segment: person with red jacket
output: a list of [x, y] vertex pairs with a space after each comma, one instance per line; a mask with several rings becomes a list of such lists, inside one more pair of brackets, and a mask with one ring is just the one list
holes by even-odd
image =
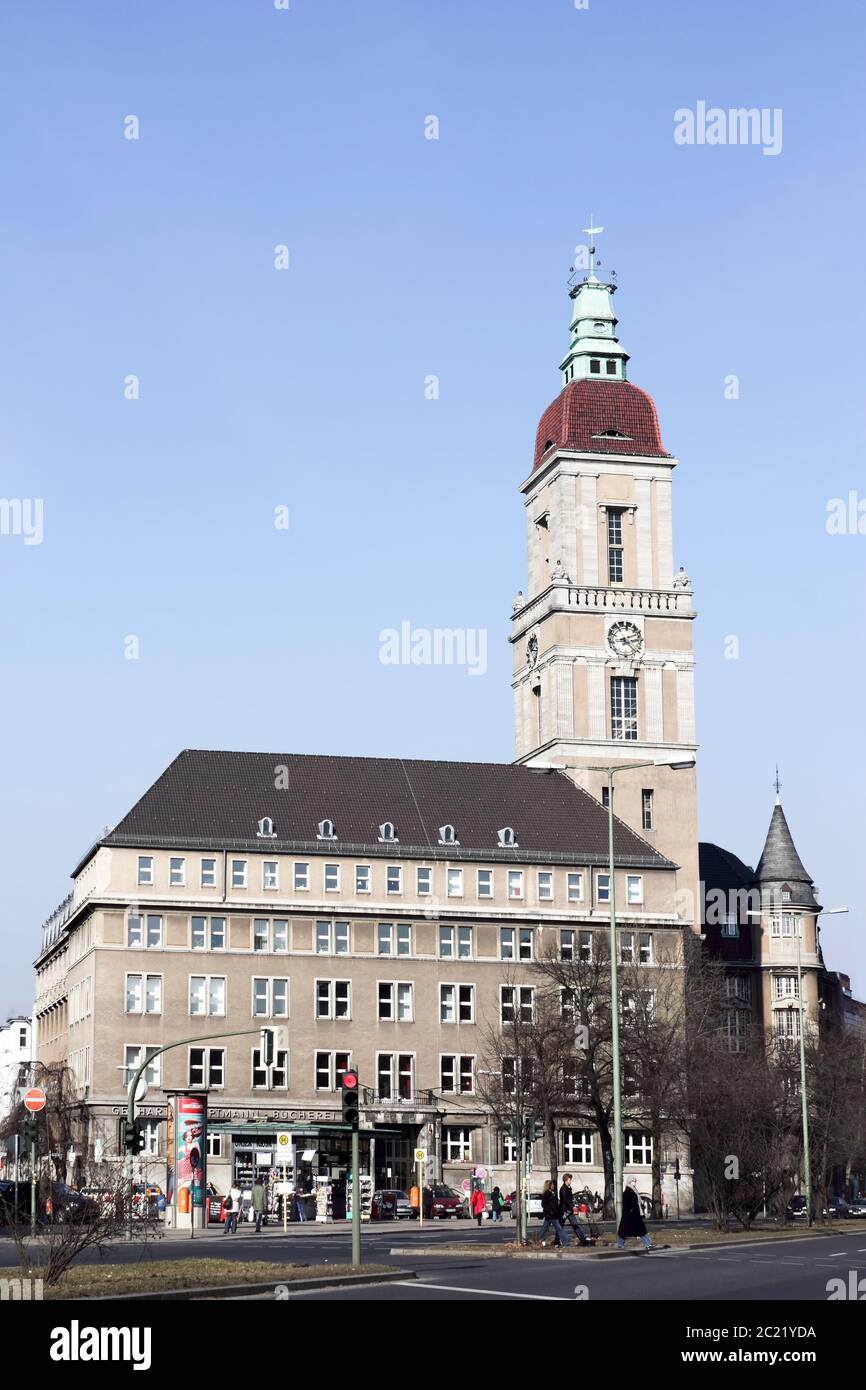
[[481, 1226], [483, 1216], [486, 1209], [486, 1200], [484, 1192], [480, 1187], [476, 1187], [471, 1196], [470, 1203], [470, 1208], [473, 1216], [475, 1216], [479, 1227]]

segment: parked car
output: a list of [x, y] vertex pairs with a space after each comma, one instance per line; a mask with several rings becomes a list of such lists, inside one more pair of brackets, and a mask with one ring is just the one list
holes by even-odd
[[80, 1195], [95, 1203], [100, 1217], [107, 1218], [113, 1214], [116, 1219], [122, 1219], [124, 1205], [122, 1196], [117, 1192], [107, 1189], [103, 1189], [96, 1187], [85, 1187], [80, 1190]]
[[799, 1194], [792, 1197], [788, 1202], [786, 1208], [786, 1217], [790, 1220], [805, 1220], [807, 1217], [807, 1205], [805, 1196]]
[[[100, 1204], [92, 1198], [62, 1183], [57, 1182], [51, 1184], [51, 1208], [50, 1217], [54, 1222], [65, 1223], [96, 1220], [100, 1214]], [[46, 1202], [46, 1215], [48, 1213]]]
[[866, 1218], [866, 1197], [862, 1196], [858, 1196], [849, 1202], [849, 1210], [848, 1215], [852, 1218]]
[[465, 1215], [463, 1194], [451, 1187], [443, 1184], [432, 1184], [432, 1218], [445, 1219], [453, 1218], [462, 1219]]
[[[541, 1192], [529, 1193], [528, 1204], [528, 1217], [531, 1218], [543, 1219], [542, 1195]], [[512, 1219], [516, 1220], [518, 1206], [516, 1193], [511, 1194], [511, 1203], [510, 1207]]]
[[417, 1217], [417, 1211], [411, 1206], [408, 1194], [404, 1190], [392, 1189], [374, 1191], [371, 1201], [370, 1220], [387, 1220], [410, 1219]]
[[828, 1199], [828, 1208], [825, 1212], [830, 1218], [841, 1219], [848, 1219], [851, 1213], [850, 1207], [847, 1201], [840, 1197], [832, 1197]]

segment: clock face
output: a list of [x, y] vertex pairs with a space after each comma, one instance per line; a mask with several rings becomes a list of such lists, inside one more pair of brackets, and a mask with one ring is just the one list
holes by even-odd
[[612, 625], [608, 634], [608, 640], [611, 650], [616, 654], [623, 657], [636, 657], [643, 649], [643, 638], [637, 626], [631, 622], [621, 621]]

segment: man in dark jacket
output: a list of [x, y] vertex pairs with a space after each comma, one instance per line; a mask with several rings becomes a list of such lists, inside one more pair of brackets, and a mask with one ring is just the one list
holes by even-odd
[[574, 1208], [575, 1199], [572, 1187], [572, 1174], [567, 1173], [563, 1175], [563, 1182], [559, 1192], [559, 1218], [563, 1227], [570, 1226], [576, 1234], [580, 1245], [587, 1245], [588, 1243], [585, 1233], [575, 1215]]
[[546, 1244], [545, 1238], [549, 1229], [553, 1228], [555, 1236], [554, 1247], [560, 1247], [569, 1243], [559, 1218], [559, 1204], [556, 1192], [551, 1181], [546, 1179], [542, 1194], [542, 1212], [544, 1220], [540, 1234], [540, 1243], [542, 1247]]
[[622, 1216], [617, 1233], [616, 1247], [624, 1248], [626, 1238], [639, 1237], [646, 1249], [651, 1250], [653, 1246], [642, 1217], [639, 1197], [635, 1186], [633, 1182], [624, 1186]]

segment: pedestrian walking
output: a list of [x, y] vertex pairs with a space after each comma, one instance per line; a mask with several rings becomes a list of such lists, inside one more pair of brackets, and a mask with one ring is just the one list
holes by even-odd
[[[563, 1176], [563, 1181], [559, 1193], [559, 1220], [563, 1227], [570, 1226], [575, 1233], [579, 1242], [583, 1247], [588, 1244], [586, 1235], [575, 1215], [575, 1196], [572, 1189], [572, 1174], [566, 1172]], [[581, 1210], [585, 1211], [585, 1203], [581, 1203]]]
[[559, 1218], [559, 1199], [550, 1179], [545, 1181], [542, 1193], [542, 1211], [544, 1219], [540, 1235], [540, 1243], [543, 1248], [546, 1244], [545, 1237], [552, 1226], [555, 1235], [554, 1244], [555, 1248], [559, 1248], [570, 1243]]
[[426, 1182], [422, 1191], [422, 1212], [424, 1220], [433, 1220], [433, 1202], [434, 1198], [432, 1186]]
[[503, 1219], [502, 1213], [504, 1206], [504, 1201], [499, 1187], [495, 1186], [491, 1195], [491, 1213], [490, 1218], [492, 1222], [501, 1222]]
[[478, 1186], [472, 1194], [470, 1204], [472, 1215], [476, 1217], [478, 1226], [481, 1227], [483, 1216], [486, 1210], [486, 1199], [483, 1190]]
[[226, 1233], [236, 1233], [242, 1202], [242, 1193], [237, 1184], [233, 1183], [228, 1194], [227, 1203]]
[[266, 1210], [266, 1195], [262, 1178], [258, 1177], [255, 1181], [252, 1191], [252, 1207], [255, 1219], [255, 1227], [256, 1233], [260, 1233], [265, 1216]]
[[639, 1196], [634, 1181], [626, 1184], [623, 1194], [623, 1205], [622, 1214], [617, 1233], [616, 1248], [624, 1248], [626, 1239], [632, 1237], [640, 1238], [647, 1251], [653, 1248], [653, 1244], [649, 1236], [642, 1216]]
[[302, 1190], [296, 1188], [295, 1195], [295, 1207], [297, 1220], [300, 1222], [306, 1222], [306, 1214], [305, 1195]]

